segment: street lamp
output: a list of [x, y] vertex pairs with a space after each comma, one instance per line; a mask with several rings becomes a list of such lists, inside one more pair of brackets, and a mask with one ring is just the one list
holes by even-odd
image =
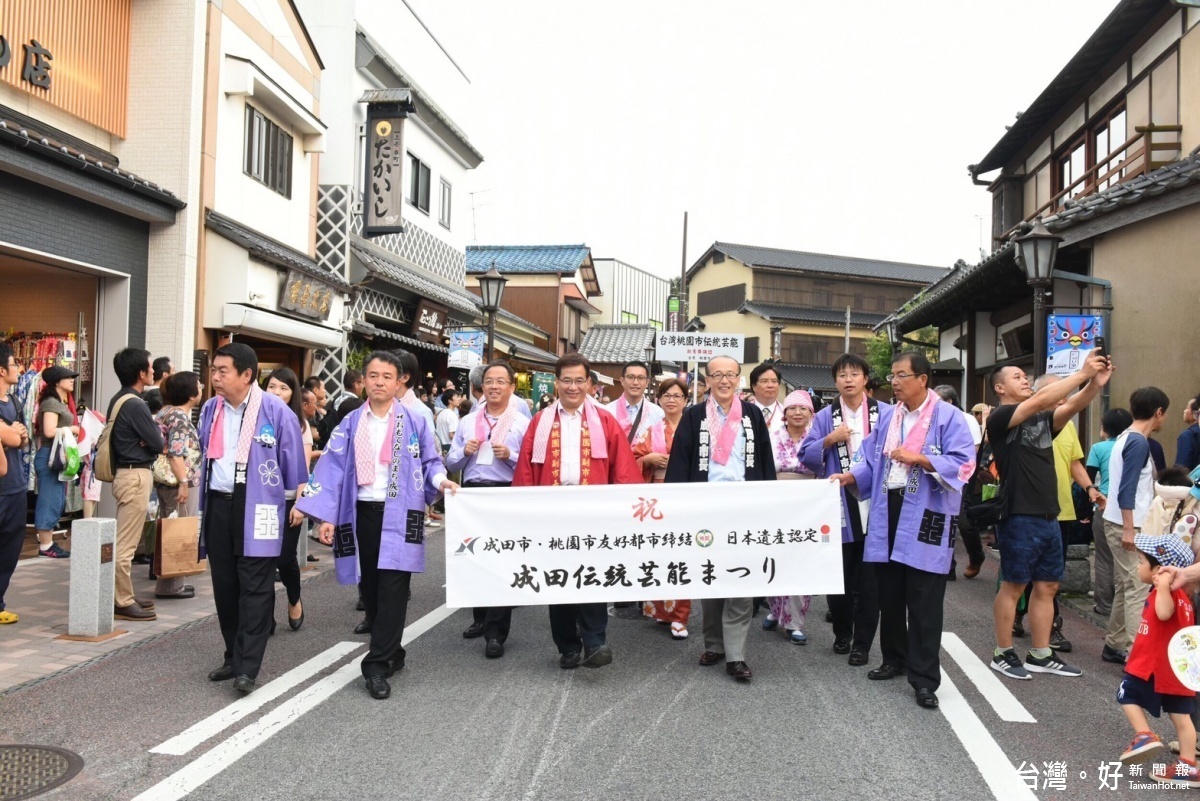
[[478, 279], [481, 293], [482, 308], [488, 313], [487, 328], [487, 358], [484, 363], [489, 362], [493, 359], [495, 316], [500, 308], [505, 286], [508, 280], [497, 271], [494, 261], [489, 271]]
[[1033, 290], [1034, 366], [1034, 375], [1041, 375], [1046, 369], [1046, 355], [1047, 339], [1045, 302], [1047, 291], [1052, 285], [1052, 273], [1057, 252], [1061, 239], [1046, 229], [1039, 216], [1025, 234], [1016, 239], [1016, 258], [1026, 275], [1027, 282]]
[[782, 342], [781, 338], [784, 326], [775, 325], [770, 327], [771, 343], [771, 358], [778, 361], [782, 359]]
[[655, 333], [652, 328], [652, 334], [651, 341], [644, 347], [643, 354], [648, 373], [647, 392], [653, 390], [655, 372], [653, 368], [653, 362], [655, 351]]
[[896, 345], [897, 323], [894, 316], [890, 316], [884, 323], [884, 328], [892, 355], [894, 356], [897, 350]]

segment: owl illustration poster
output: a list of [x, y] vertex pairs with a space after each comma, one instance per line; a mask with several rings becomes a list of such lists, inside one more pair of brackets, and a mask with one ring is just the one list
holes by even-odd
[[1060, 315], [1050, 314], [1047, 319], [1048, 339], [1046, 372], [1053, 375], [1068, 376], [1078, 371], [1093, 348], [1097, 337], [1103, 336], [1102, 317], [1093, 315]]

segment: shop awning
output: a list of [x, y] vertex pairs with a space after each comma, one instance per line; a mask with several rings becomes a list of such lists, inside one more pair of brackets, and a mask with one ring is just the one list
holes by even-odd
[[342, 291], [349, 291], [352, 287], [343, 277], [322, 267], [310, 256], [273, 239], [213, 210], [206, 211], [205, 224], [207, 228], [242, 247], [255, 259], [285, 269], [293, 269], [324, 282]]
[[268, 311], [238, 304], [226, 303], [222, 311], [222, 328], [230, 331], [247, 333], [262, 338], [306, 348], [319, 348], [333, 349], [342, 347], [344, 339], [342, 331], [288, 317]]
[[379, 338], [392, 341], [406, 346], [426, 349], [442, 353], [448, 353], [448, 348], [441, 345], [427, 342], [419, 339], [382, 329], [364, 321], [354, 321], [352, 325], [354, 332], [373, 339]]
[[587, 315], [598, 315], [603, 313], [602, 310], [589, 303], [577, 286], [570, 283], [563, 284], [564, 296], [564, 302], [569, 306]]
[[499, 343], [503, 343], [515, 352], [514, 359], [532, 364], [553, 367], [559, 358], [554, 354], [497, 332], [494, 337]]
[[357, 257], [368, 272], [396, 286], [418, 295], [443, 304], [451, 308], [470, 315], [473, 320], [479, 313], [479, 299], [463, 287], [450, 284], [421, 267], [410, 263], [402, 257], [382, 249], [355, 235], [351, 240], [351, 253]]

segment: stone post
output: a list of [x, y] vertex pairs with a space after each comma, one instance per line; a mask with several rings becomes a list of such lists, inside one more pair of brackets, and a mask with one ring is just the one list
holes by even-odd
[[115, 563], [113, 553], [115, 545], [116, 520], [109, 518], [90, 518], [73, 521], [71, 541], [68, 635], [79, 637], [104, 637], [113, 633]]

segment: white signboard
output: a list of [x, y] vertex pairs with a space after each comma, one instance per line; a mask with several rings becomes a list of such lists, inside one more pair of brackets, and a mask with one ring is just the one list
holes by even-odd
[[446, 589], [448, 607], [537, 605], [565, 603], [833, 594], [843, 593], [839, 488], [830, 481], [814, 480], [778, 482], [646, 484], [573, 487], [466, 488], [446, 497]]
[[704, 363], [717, 356], [731, 357], [741, 365], [744, 355], [744, 334], [712, 334], [660, 331], [656, 333], [655, 348], [655, 359], [659, 361], [687, 362], [692, 361]]

